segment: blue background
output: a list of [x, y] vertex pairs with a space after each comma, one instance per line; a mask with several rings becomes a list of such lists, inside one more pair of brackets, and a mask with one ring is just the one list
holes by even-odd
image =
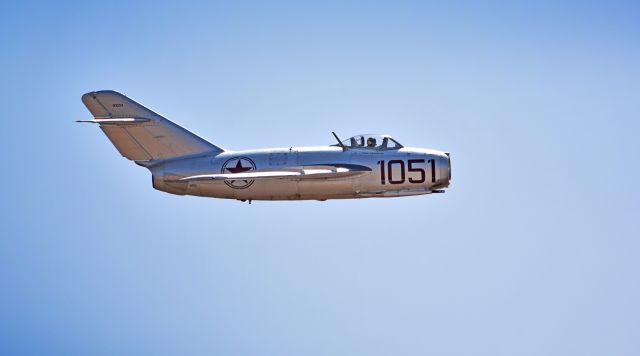
[[[2, 174], [0, 261], [0, 355], [196, 354], [257, 355], [640, 355], [639, 201], [640, 7], [632, 1], [448, 2], [350, 1], [294, 2], [15, 2], [5, 2], [0, 12], [0, 75]], [[235, 201], [173, 196], [152, 190], [149, 173], [120, 156], [97, 127], [73, 123], [91, 117], [79, 99], [84, 92], [102, 89], [116, 89], [226, 149], [333, 144], [332, 130], [344, 137], [363, 132], [389, 132], [403, 144], [451, 151], [454, 181], [446, 194], [419, 197], [317, 202], [256, 202], [251, 205]]]

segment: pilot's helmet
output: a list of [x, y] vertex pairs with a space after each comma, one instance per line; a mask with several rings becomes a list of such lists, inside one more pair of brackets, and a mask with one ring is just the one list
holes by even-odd
[[376, 145], [376, 139], [372, 137], [369, 137], [367, 140], [367, 146], [370, 147], [375, 147]]

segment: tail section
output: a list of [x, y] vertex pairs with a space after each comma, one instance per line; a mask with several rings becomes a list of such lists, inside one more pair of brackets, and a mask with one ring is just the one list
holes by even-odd
[[162, 159], [205, 152], [214, 152], [218, 153], [224, 150], [216, 146], [121, 94], [110, 90], [106, 90], [87, 93], [82, 96], [82, 100], [95, 119], [86, 122], [98, 123], [103, 131], [122, 155], [128, 159], [138, 161]]

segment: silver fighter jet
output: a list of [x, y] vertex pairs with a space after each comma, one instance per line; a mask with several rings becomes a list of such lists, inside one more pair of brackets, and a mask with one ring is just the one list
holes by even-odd
[[296, 147], [234, 151], [220, 148], [117, 92], [107, 90], [85, 93], [81, 100], [95, 118], [78, 121], [98, 124], [103, 131], [123, 156], [150, 170], [154, 188], [167, 193], [244, 200], [314, 200], [408, 196], [443, 192], [450, 185], [451, 169], [449, 153], [430, 149], [405, 147], [389, 135], [362, 134], [342, 141], [333, 132], [338, 144], [315, 147]]

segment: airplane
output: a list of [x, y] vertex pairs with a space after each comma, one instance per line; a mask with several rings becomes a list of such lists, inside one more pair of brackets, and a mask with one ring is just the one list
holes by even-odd
[[411, 196], [444, 192], [451, 180], [450, 153], [430, 149], [405, 147], [389, 135], [361, 134], [342, 141], [332, 132], [338, 143], [329, 146], [280, 148], [231, 151], [213, 144], [112, 89], [85, 93], [81, 99], [94, 118], [77, 122], [98, 124], [121, 155], [152, 172], [152, 188], [171, 194], [233, 199], [242, 201], [263, 200], [315, 200]]

